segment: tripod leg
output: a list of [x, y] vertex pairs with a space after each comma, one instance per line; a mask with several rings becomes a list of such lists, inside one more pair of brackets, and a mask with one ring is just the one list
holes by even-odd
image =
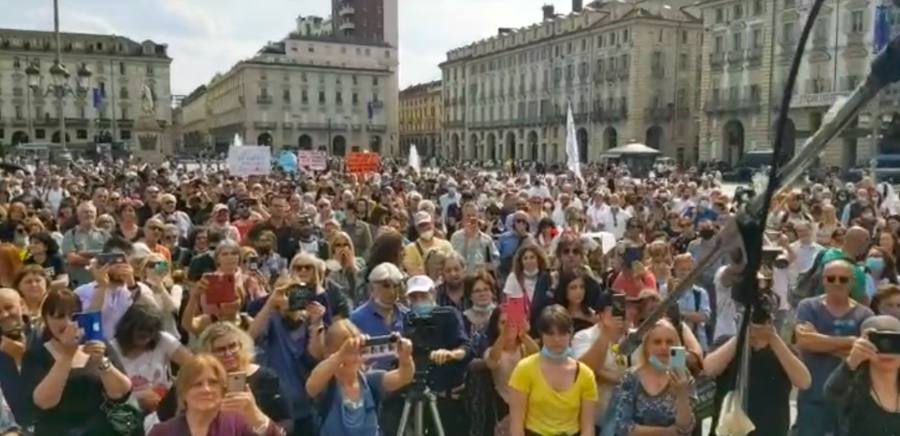
[[431, 413], [436, 431], [436, 436], [445, 436], [443, 425], [437, 405], [437, 399], [433, 396], [429, 398], [428, 402]]
[[423, 403], [421, 400], [416, 402], [415, 407], [415, 411], [414, 436], [425, 436], [426, 432], [424, 421]]
[[405, 400], [401, 415], [401, 416], [396, 436], [404, 436], [406, 432], [405, 432], [408, 421], [410, 410], [412, 404], [409, 400]]

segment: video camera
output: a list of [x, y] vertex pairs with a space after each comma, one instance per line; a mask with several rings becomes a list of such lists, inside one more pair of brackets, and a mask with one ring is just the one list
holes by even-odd
[[436, 306], [428, 315], [421, 315], [411, 312], [406, 317], [404, 321], [404, 336], [409, 339], [413, 347], [412, 354], [416, 369], [414, 378], [414, 382], [425, 384], [426, 379], [432, 365], [430, 358], [430, 353], [441, 348], [446, 345], [441, 343], [442, 330], [452, 323], [452, 318], [456, 316], [454, 309], [446, 307]]

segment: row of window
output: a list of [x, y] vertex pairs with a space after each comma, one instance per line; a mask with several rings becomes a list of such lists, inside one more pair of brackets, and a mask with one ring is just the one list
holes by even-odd
[[[333, 102], [340, 105], [344, 103], [344, 93], [341, 91], [335, 91]], [[261, 88], [258, 99], [267, 100], [272, 100], [272, 96], [268, 92], [267, 88]], [[303, 105], [309, 103], [309, 94], [308, 90], [301, 90], [300, 95], [300, 101]], [[282, 101], [285, 103], [291, 103], [291, 91], [286, 89], [282, 91]], [[326, 91], [318, 91], [318, 98], [317, 100], [319, 104], [327, 104]], [[352, 105], [356, 105], [360, 103], [359, 93], [353, 92], [351, 95], [350, 102]], [[370, 102], [379, 102], [379, 97], [377, 93], [373, 93]]]
[[[737, 3], [731, 6], [730, 10], [725, 7], [716, 8], [714, 12], [715, 20], [715, 24], [721, 24], [727, 21], [742, 19], [748, 17], [757, 17], [763, 15], [764, 11], [764, 5], [763, 0], [755, 0], [750, 4]], [[785, 0], [785, 7], [794, 7], [793, 5], [787, 6], [788, 1], [789, 2], [793, 3], [793, 0]]]
[[744, 87], [737, 86], [724, 89], [713, 88], [711, 92], [711, 98], [713, 102], [722, 101], [726, 98], [733, 101], [741, 99], [743, 94], [746, 98], [752, 101], [763, 101], [761, 86], [757, 84], [754, 84]]
[[[46, 141], [50, 140], [51, 136], [47, 134], [48, 130], [41, 128], [34, 129], [34, 142]], [[76, 140], [88, 140], [88, 130], [84, 129], [77, 129], [75, 137]], [[130, 130], [122, 129], [117, 131], [119, 132], [120, 140], [131, 140], [132, 136], [132, 132]], [[6, 133], [4, 128], [0, 128], [0, 143], [4, 142]], [[53, 139], [57, 139], [58, 135], [53, 138]]]
[[[300, 71], [300, 79], [302, 83], [309, 83], [309, 76], [313, 76], [321, 84], [325, 84], [331, 74], [327, 73], [309, 73], [305, 71]], [[333, 74], [334, 78], [334, 83], [339, 85], [344, 83], [344, 80], [348, 79], [350, 84], [354, 86], [358, 86], [360, 82], [358, 75], [337, 74]], [[370, 80], [373, 87], [378, 87], [380, 82], [378, 76], [372, 76]], [[267, 71], [260, 71], [259, 76], [260, 80], [265, 81], [269, 79]], [[283, 77], [284, 81], [288, 81], [290, 77], [289, 71], [285, 71]]]
[[[551, 52], [549, 47], [542, 48], [506, 56], [499, 59], [491, 59], [469, 66], [468, 75], [473, 75], [489, 73], [496, 71], [523, 66], [527, 63], [534, 63], [547, 60]], [[631, 40], [629, 29], [623, 29], [619, 31], [614, 31], [602, 34], [596, 36], [596, 48], [600, 49], [617, 47], [623, 44], [630, 44]], [[552, 49], [552, 57], [559, 58], [573, 54], [586, 52], [590, 50], [590, 37], [555, 45]], [[460, 68], [453, 68], [444, 72], [444, 81], [457, 80], [465, 77], [466, 72]], [[690, 40], [689, 32], [685, 30], [678, 30], [677, 36], [682, 44], [687, 44]], [[657, 42], [665, 42], [667, 29], [658, 29]]]
[[[31, 112], [26, 107], [19, 105], [14, 105], [13, 108], [14, 119], [18, 120], [35, 119], [43, 115], [46, 120], [55, 116], [49, 112], [45, 111], [43, 106], [36, 105]], [[102, 108], [92, 114], [87, 106], [80, 106], [76, 108], [77, 118], [82, 119], [89, 119], [95, 117], [101, 119], [105, 119], [109, 118], [109, 112], [107, 108]], [[118, 119], [122, 119], [127, 120], [132, 119], [128, 107], [118, 107], [117, 111], [119, 115]], [[4, 114], [0, 107], [0, 119], [4, 119]]]
[[[17, 57], [13, 57], [13, 70], [21, 70], [27, 68], [30, 63], [40, 70], [41, 66], [41, 59], [39, 58], [24, 59]], [[106, 72], [107, 65], [111, 66], [114, 65], [113, 61], [96, 61], [96, 68], [92, 68], [86, 63], [81, 63], [78, 68], [86, 67], [91, 68], [93, 73], [102, 74]], [[124, 62], [118, 62], [118, 74], [123, 75], [127, 75], [130, 67]], [[153, 64], [148, 63], [143, 66], [145, 74], [148, 76], [153, 76], [155, 72]], [[139, 68], [135, 65], [132, 65], [131, 68]], [[70, 71], [70, 74], [75, 74], [75, 71]], [[50, 65], [47, 65], [48, 69], [52, 62], [50, 62]]]

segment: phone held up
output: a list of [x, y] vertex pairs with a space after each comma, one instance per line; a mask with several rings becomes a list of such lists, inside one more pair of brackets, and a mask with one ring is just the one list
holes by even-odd
[[118, 264], [124, 264], [127, 260], [125, 253], [119, 252], [109, 252], [107, 253], [99, 253], [95, 258], [97, 265], [103, 267]]
[[206, 299], [206, 304], [225, 304], [237, 301], [235, 278], [234, 274], [216, 273], [210, 273], [203, 275], [207, 282]]
[[102, 317], [101, 312], [82, 312], [73, 314], [73, 319], [79, 328], [83, 333], [80, 342], [82, 344], [89, 342], [103, 342], [105, 339], [102, 328]]
[[879, 354], [885, 354], [900, 355], [900, 332], [881, 332], [873, 331], [868, 334], [868, 339], [876, 348]]
[[621, 293], [613, 293], [612, 296], [611, 309], [611, 313], [613, 317], [624, 318], [626, 314], [626, 295]]
[[501, 306], [501, 311], [506, 317], [506, 322], [507, 326], [517, 332], [519, 332], [527, 326], [528, 320], [528, 312], [527, 301], [522, 297], [516, 298], [508, 298]]
[[227, 392], [231, 393], [238, 392], [242, 392], [246, 390], [247, 381], [247, 377], [246, 373], [242, 372], [235, 372], [227, 374]]
[[670, 368], [675, 369], [682, 371], [687, 369], [686, 353], [686, 349], [681, 346], [674, 346], [670, 348], [670, 357], [669, 364]]

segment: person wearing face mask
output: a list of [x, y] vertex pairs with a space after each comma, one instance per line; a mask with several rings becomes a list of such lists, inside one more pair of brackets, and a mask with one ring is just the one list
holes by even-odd
[[700, 199], [695, 207], [688, 207], [682, 215], [686, 217], [690, 217], [695, 225], [699, 224], [701, 221], [708, 220], [714, 222], [718, 220], [718, 215], [711, 206], [710, 199], [706, 197]]
[[[428, 375], [428, 385], [437, 395], [437, 407], [442, 420], [444, 429], [465, 429], [470, 427], [463, 397], [465, 386], [466, 371], [476, 352], [465, 330], [461, 313], [454, 309], [440, 307], [440, 311], [449, 311], [448, 316], [434, 316], [438, 336], [434, 341], [435, 350], [430, 353], [432, 368]], [[406, 297], [414, 316], [425, 317], [430, 316], [438, 308], [434, 283], [431, 279], [423, 275], [408, 278], [406, 289]], [[425, 424], [434, 431], [434, 425], [429, 414]]]
[[564, 307], [555, 305], [546, 307], [539, 316], [537, 328], [543, 345], [539, 353], [531, 355], [520, 360], [511, 374], [509, 383], [510, 427], [511, 435], [571, 435], [592, 436], [596, 434], [595, 415], [598, 399], [598, 394], [594, 373], [589, 366], [574, 359], [570, 343], [573, 331], [573, 321]]
[[237, 227], [236, 227], [230, 223], [230, 213], [227, 205], [219, 203], [215, 205], [212, 210], [212, 216], [208, 227], [211, 229], [215, 229], [223, 232], [228, 238], [238, 242], [241, 242], [241, 234]]
[[609, 207], [598, 214], [598, 221], [596, 224], [600, 231], [610, 232], [615, 236], [616, 240], [620, 240], [624, 237], [627, 230], [627, 223], [632, 218], [631, 214], [621, 208], [621, 200], [619, 196], [614, 194], [609, 197]]
[[841, 215], [841, 222], [844, 227], [848, 227], [850, 223], [857, 219], [870, 220], [877, 218], [876, 208], [870, 200], [869, 193], [867, 189], [861, 188], [856, 191], [856, 199], [850, 202], [843, 207]]
[[[263, 305], [248, 327], [247, 332], [262, 352], [257, 358], [259, 364], [273, 370], [281, 381], [282, 393], [290, 402], [294, 433], [300, 435], [318, 435], [319, 424], [312, 401], [304, 388], [310, 374], [318, 361], [324, 357], [324, 330], [331, 324], [334, 311], [324, 287], [322, 262], [308, 254], [299, 254], [291, 261], [289, 276], [277, 282], [274, 292], [259, 301]], [[305, 286], [316, 290], [302, 308], [292, 307], [289, 303], [290, 294]]]
[[433, 249], [441, 250], [446, 253], [450, 253], [454, 251], [452, 244], [448, 241], [444, 239], [436, 237], [434, 233], [434, 222], [430, 213], [426, 211], [418, 211], [414, 217], [414, 221], [418, 235], [418, 237], [415, 241], [404, 248], [403, 264], [405, 271], [409, 274], [424, 274], [424, 259], [427, 252]]

